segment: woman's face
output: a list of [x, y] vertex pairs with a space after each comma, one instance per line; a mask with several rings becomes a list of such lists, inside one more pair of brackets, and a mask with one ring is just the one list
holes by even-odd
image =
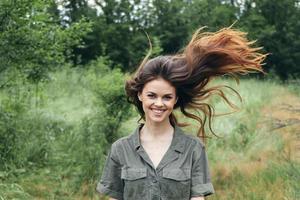
[[156, 123], [163, 123], [169, 120], [169, 115], [172, 113], [174, 105], [175, 105], [177, 100], [175, 88], [167, 81], [161, 78], [160, 78], [150, 81], [145, 84], [143, 89], [141, 93], [138, 94], [138, 97], [142, 104], [145, 115], [145, 120], [149, 122]]

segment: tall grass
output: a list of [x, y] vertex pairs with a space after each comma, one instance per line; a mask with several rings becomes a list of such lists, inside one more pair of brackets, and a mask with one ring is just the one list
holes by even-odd
[[6, 184], [0, 183], [0, 200], [12, 199], [16, 199], [29, 200], [33, 197], [26, 192], [24, 190], [20, 185], [14, 183], [10, 184]]
[[291, 79], [287, 81], [283, 84], [287, 89], [299, 97], [300, 95], [300, 78], [296, 79]]
[[[1, 91], [0, 134], [1, 141], [0, 146], [1, 153], [0, 178], [4, 183], [2, 188], [4, 196], [10, 195], [10, 198], [17, 198], [21, 191], [30, 198], [58, 199], [62, 197], [66, 199], [73, 199], [74, 195], [92, 197], [95, 193], [95, 183], [100, 176], [100, 171], [105, 159], [110, 143], [121, 135], [119, 130], [121, 123], [130, 116], [130, 107], [126, 102], [123, 90], [124, 76], [118, 69], [111, 70], [107, 67], [105, 59], [100, 58], [85, 69], [74, 69], [66, 66], [59, 72], [51, 74], [51, 81], [42, 82], [37, 85], [32, 85], [27, 82], [20, 84], [16, 83], [16, 87]], [[21, 187], [9, 187], [17, 183]]]
[[[299, 198], [299, 184], [297, 184], [300, 176], [300, 164], [294, 160], [287, 158], [285, 150], [288, 144], [280, 132], [274, 130], [272, 126], [272, 118], [265, 117], [271, 113], [265, 113], [264, 108], [269, 106], [273, 102], [280, 102], [280, 98], [284, 96], [291, 96], [290, 92], [298, 90], [300, 86], [291, 85], [287, 91], [285, 88], [287, 86], [271, 80], [265, 81], [254, 79], [246, 79], [241, 81], [238, 86], [234, 81], [227, 79], [220, 79], [213, 82], [212, 85], [224, 84], [232, 87], [238, 91], [242, 98], [242, 102], [229, 90], [225, 90], [228, 98], [241, 109], [233, 114], [226, 115], [214, 118], [213, 125], [213, 129], [219, 137], [215, 137], [210, 134], [211, 138], [206, 142], [213, 182], [217, 193], [208, 199], [254, 199], [252, 200], [263, 199], [277, 200], [282, 199], [295, 199]], [[214, 106], [216, 113], [224, 113], [233, 111], [217, 97], [210, 100]], [[179, 118], [186, 122], [188, 122], [192, 125], [184, 128], [188, 134], [197, 134], [195, 133], [197, 123], [183, 117]], [[294, 131], [286, 132], [287, 137], [293, 137]]]
[[[119, 137], [129, 134], [135, 129], [138, 116], [131, 114], [133, 109], [127, 105], [123, 92], [124, 76], [119, 70], [108, 70], [104, 59], [93, 62], [88, 70], [65, 67], [59, 72], [51, 74], [51, 81], [40, 83], [36, 91], [36, 85], [26, 84], [18, 84], [18, 88], [13, 88], [8, 91], [1, 91], [0, 100], [1, 100], [0, 127], [4, 137], [8, 146], [1, 146], [5, 156], [1, 157], [6, 167], [2, 167], [0, 173], [0, 199], [99, 199], [95, 189], [110, 143]], [[280, 133], [272, 130], [270, 119], [265, 118], [263, 109], [280, 96], [299, 90], [297, 86], [287, 86], [288, 90], [276, 82], [251, 79], [241, 80], [240, 86], [228, 79], [220, 79], [211, 84], [225, 84], [235, 88], [241, 95], [244, 101], [240, 102], [228, 89], [228, 98], [240, 107], [240, 111], [233, 114], [215, 118], [213, 122], [213, 128], [220, 138], [214, 137], [208, 140], [207, 149], [213, 181], [217, 193], [209, 198], [216, 199], [296, 199], [299, 189], [299, 164], [287, 156], [286, 151], [287, 143]], [[214, 106], [217, 113], [232, 111], [217, 97], [209, 100]], [[196, 123], [181, 116], [180, 121], [190, 121], [191, 126], [184, 128], [189, 134], [195, 134]]]
[[[251, 80], [245, 80], [236, 88], [243, 98], [243, 102], [240, 107], [241, 111], [237, 113], [223, 117], [216, 118], [214, 125], [215, 130], [220, 134], [221, 138], [214, 138], [208, 141], [208, 152], [211, 163], [212, 176], [217, 193], [211, 199], [279, 199], [296, 199], [296, 194], [299, 188], [294, 187], [297, 185], [295, 177], [299, 177], [299, 170], [295, 170], [295, 166], [299, 168], [300, 164], [285, 158], [284, 150], [285, 146], [283, 137], [272, 129], [266, 122], [268, 119], [264, 116], [263, 107], [267, 106], [273, 101], [281, 95], [286, 95], [281, 86], [271, 81], [263, 82], [253, 79]], [[225, 110], [224, 106], [219, 103], [215, 104], [216, 110]], [[232, 82], [227, 83], [232, 86]]]

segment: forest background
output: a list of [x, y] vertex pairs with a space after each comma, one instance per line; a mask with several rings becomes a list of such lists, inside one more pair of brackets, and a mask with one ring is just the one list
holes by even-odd
[[[96, 194], [95, 188], [111, 143], [118, 138], [129, 134], [136, 126], [138, 118], [136, 111], [126, 101], [124, 90], [124, 81], [137, 67], [149, 50], [149, 44], [145, 32], [149, 34], [153, 47], [152, 56], [177, 53], [188, 42], [193, 32], [200, 27], [206, 26], [205, 31], [215, 31], [234, 24], [234, 28], [248, 32], [247, 38], [257, 40], [256, 45], [263, 46], [262, 52], [270, 53], [264, 66], [267, 75], [253, 74], [243, 77], [238, 87], [231, 79], [224, 77], [214, 82], [229, 85], [240, 91], [243, 100], [243, 104], [228, 92], [228, 98], [240, 105], [240, 112], [215, 120], [213, 128], [222, 137], [209, 139], [207, 146], [215, 193], [210, 199], [300, 199], [300, 169], [299, 165], [300, 111], [300, 1], [294, 0], [102, 0], [0, 0], [0, 199], [107, 199]], [[215, 106], [217, 111], [228, 111], [227, 107], [217, 98], [213, 98], [210, 103]], [[195, 122], [188, 120], [192, 125], [187, 131], [194, 135]]]

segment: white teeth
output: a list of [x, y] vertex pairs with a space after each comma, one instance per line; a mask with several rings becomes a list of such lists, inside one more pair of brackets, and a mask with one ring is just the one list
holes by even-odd
[[164, 110], [154, 109], [152, 109], [153, 112], [157, 114], [160, 114], [164, 112]]

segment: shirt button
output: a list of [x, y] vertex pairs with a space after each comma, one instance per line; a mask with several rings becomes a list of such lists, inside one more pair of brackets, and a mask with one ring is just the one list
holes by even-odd
[[153, 183], [157, 183], [157, 180], [155, 179], [152, 180]]

